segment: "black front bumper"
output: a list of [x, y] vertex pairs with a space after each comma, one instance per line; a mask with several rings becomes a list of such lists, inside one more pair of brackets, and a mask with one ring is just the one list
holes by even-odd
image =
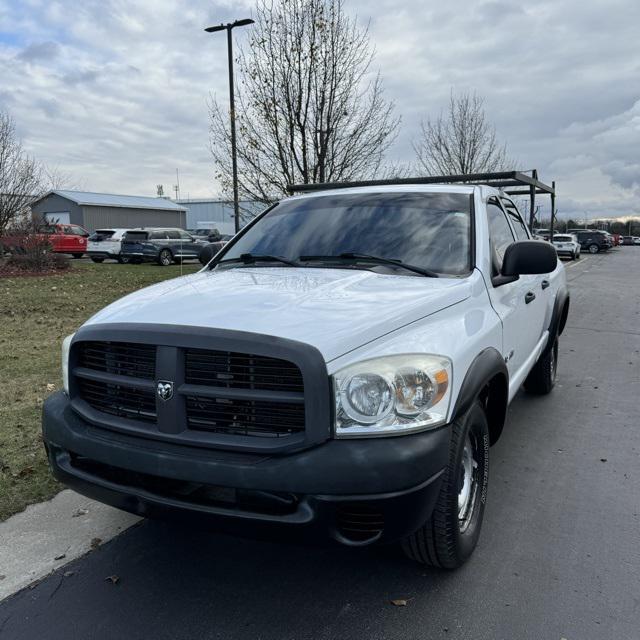
[[397, 540], [416, 530], [429, 516], [436, 501], [449, 450], [449, 429], [445, 427], [433, 431], [400, 437], [344, 440], [330, 440], [318, 446], [288, 454], [260, 454], [206, 449], [131, 436], [92, 425], [75, 414], [65, 393], [56, 393], [46, 401], [43, 410], [43, 435], [53, 473], [61, 481], [78, 492], [100, 501], [142, 516], [192, 518], [210, 521], [217, 530], [255, 535], [291, 534], [295, 537], [330, 537], [344, 544], [359, 545]]

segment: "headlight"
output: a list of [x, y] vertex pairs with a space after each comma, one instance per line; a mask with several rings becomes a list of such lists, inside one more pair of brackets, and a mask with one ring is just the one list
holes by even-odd
[[428, 429], [441, 425], [446, 421], [450, 398], [452, 369], [450, 359], [441, 356], [410, 354], [383, 357], [360, 362], [339, 371], [333, 375], [336, 405], [335, 432], [337, 437], [357, 437], [401, 434]]
[[71, 334], [64, 339], [62, 345], [62, 369], [63, 387], [65, 392], [69, 395], [69, 358], [70, 346], [73, 338], [75, 334]]

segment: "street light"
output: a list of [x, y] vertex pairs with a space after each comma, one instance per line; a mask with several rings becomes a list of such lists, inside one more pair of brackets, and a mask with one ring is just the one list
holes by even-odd
[[239, 202], [237, 166], [236, 138], [235, 119], [234, 85], [233, 66], [232, 28], [253, 24], [255, 20], [249, 19], [243, 19], [229, 23], [205, 28], [206, 32], [211, 33], [227, 30], [228, 58], [228, 65], [230, 104], [231, 142], [233, 183], [234, 211], [234, 224], [236, 233], [240, 230]]

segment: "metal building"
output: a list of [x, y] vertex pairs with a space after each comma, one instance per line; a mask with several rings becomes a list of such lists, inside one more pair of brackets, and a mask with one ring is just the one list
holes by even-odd
[[[211, 229], [216, 228], [221, 234], [234, 234], [233, 201], [209, 199], [178, 199], [177, 203], [187, 208], [187, 229]], [[267, 207], [263, 203], [248, 201], [240, 201], [241, 217], [241, 227], [245, 225], [252, 217], [263, 211]]]
[[187, 228], [186, 207], [164, 198], [107, 194], [68, 190], [52, 190], [32, 203], [31, 209], [34, 215], [53, 222], [77, 224], [90, 231], [101, 228], [166, 227]]

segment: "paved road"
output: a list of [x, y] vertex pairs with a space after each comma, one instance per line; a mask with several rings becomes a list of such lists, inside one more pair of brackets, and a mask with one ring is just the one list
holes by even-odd
[[[533, 398], [521, 393], [511, 406], [508, 426], [500, 442], [491, 450], [490, 494], [480, 544], [470, 562], [456, 573], [441, 573], [416, 567], [391, 550], [359, 552], [241, 540], [146, 521], [100, 549], [60, 570], [31, 590], [23, 591], [0, 604], [0, 638], [101, 639], [259, 638], [264, 639], [467, 639], [639, 640], [640, 632], [640, 248], [624, 247], [607, 255], [589, 256], [568, 267], [574, 305], [561, 346], [559, 385], [549, 398]], [[390, 599], [408, 599], [407, 607], [394, 607]], [[112, 574], [121, 577], [117, 585], [104, 580]]]

